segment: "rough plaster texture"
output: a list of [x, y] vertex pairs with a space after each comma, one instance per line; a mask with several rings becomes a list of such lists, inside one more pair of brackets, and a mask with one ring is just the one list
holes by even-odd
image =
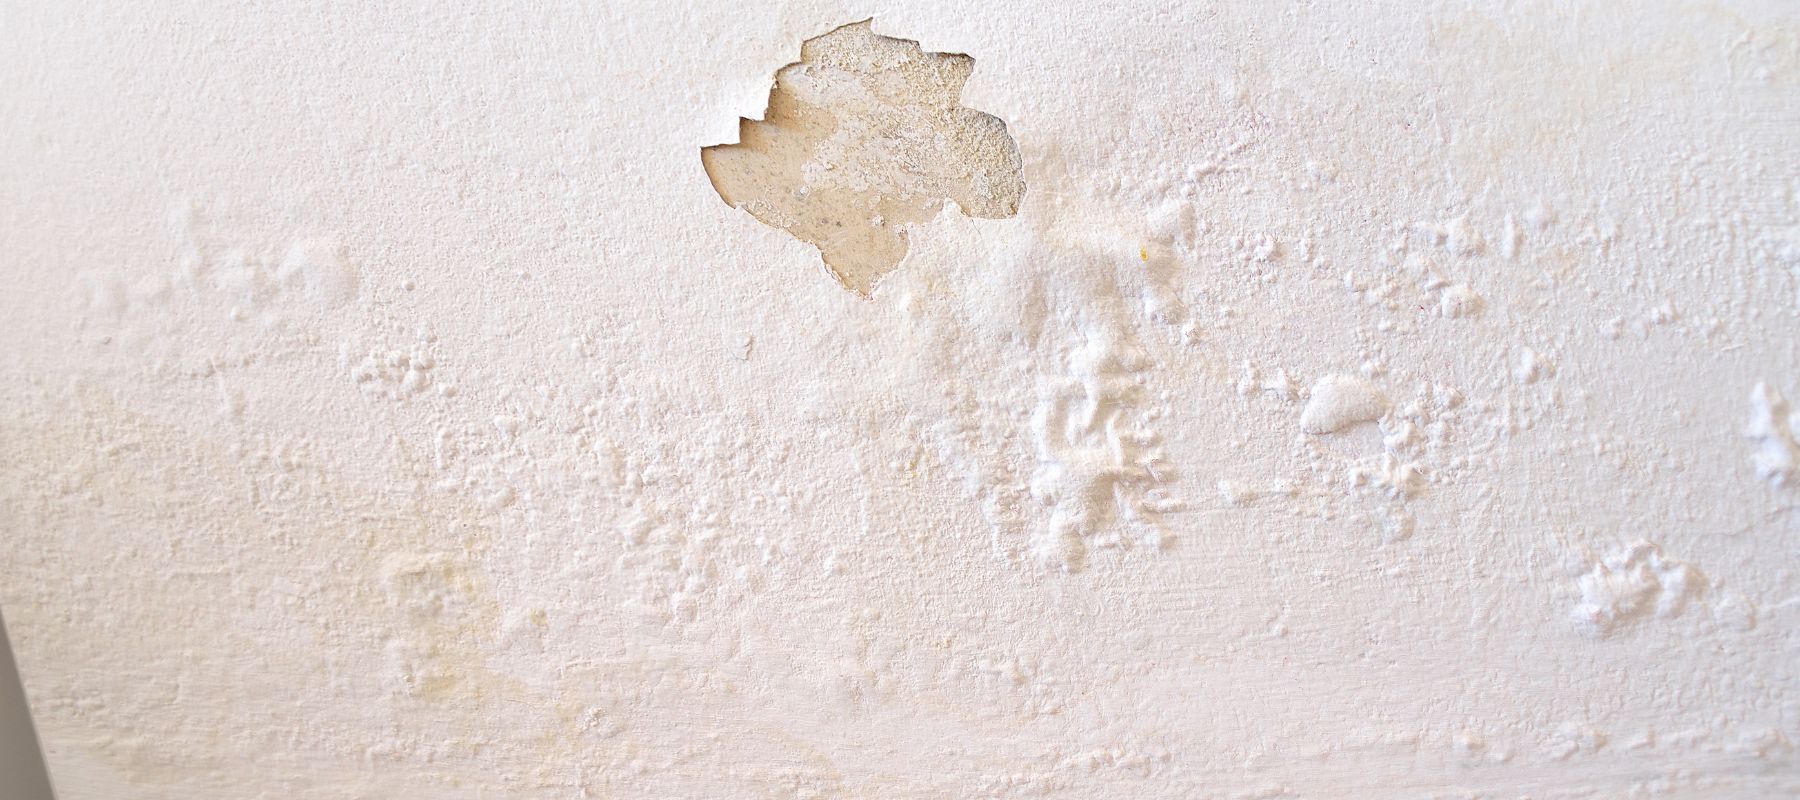
[[[567, 4], [81, 4], [10, 1], [0, 16], [0, 597], [62, 797], [778, 798], [1790, 797], [1799, 792], [1800, 416], [1800, 10], [1790, 3], [1249, 3]], [[809, 38], [871, 16], [873, 31], [975, 59], [959, 102], [1006, 121], [1028, 188], [1011, 219], [942, 212], [909, 228], [906, 254], [864, 299], [831, 278], [814, 246], [721, 201], [699, 155], [767, 111], [772, 78]]]

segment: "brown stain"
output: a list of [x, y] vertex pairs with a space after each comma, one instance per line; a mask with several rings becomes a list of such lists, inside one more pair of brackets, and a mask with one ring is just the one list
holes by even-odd
[[[282, 449], [287, 465], [272, 465], [263, 444], [216, 442], [124, 408], [103, 392], [84, 390], [70, 401], [74, 412], [0, 424], [0, 438], [16, 445], [40, 485], [9, 488], [8, 496], [38, 498], [27, 507], [8, 510], [34, 523], [15, 549], [0, 554], [0, 571], [37, 576], [82, 574], [83, 582], [30, 580], [33, 590], [6, 596], [35, 647], [62, 654], [34, 676], [41, 724], [61, 741], [82, 745], [134, 786], [200, 786], [235, 760], [254, 757], [260, 742], [277, 735], [297, 765], [441, 758], [505, 765], [546, 785], [564, 779], [558, 764], [604, 755], [569, 720], [572, 701], [559, 689], [546, 695], [491, 667], [504, 611], [481, 565], [495, 543], [489, 514], [455, 499], [409, 500], [369, 491], [311, 462], [304, 448]], [[251, 613], [266, 587], [298, 592], [291, 608], [261, 620]], [[96, 552], [80, 529], [112, 531], [110, 552]], [[259, 481], [276, 474], [288, 480], [269, 492]]]
[[930, 221], [950, 201], [971, 217], [997, 219], [1015, 216], [1025, 191], [1020, 154], [1002, 119], [960, 105], [960, 94], [974, 68], [967, 55], [925, 52], [916, 42], [874, 34], [870, 20], [848, 24], [802, 43], [801, 60], [777, 71], [764, 120], [741, 119], [739, 142], [702, 148], [702, 162], [715, 189], [727, 203], [818, 248], [825, 264], [844, 287], [866, 298], [880, 278], [895, 269], [908, 250], [908, 228]]

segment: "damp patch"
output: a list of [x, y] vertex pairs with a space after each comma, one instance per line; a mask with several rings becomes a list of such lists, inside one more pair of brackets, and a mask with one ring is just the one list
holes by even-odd
[[1019, 150], [1001, 118], [959, 105], [961, 92], [973, 71], [974, 59], [962, 54], [925, 52], [917, 42], [875, 34], [869, 19], [838, 28], [802, 43], [800, 60], [777, 71], [764, 120], [740, 119], [739, 142], [702, 148], [702, 162], [715, 189], [727, 203], [818, 248], [826, 266], [846, 289], [864, 296], [906, 256], [909, 228], [931, 220], [948, 201], [973, 218], [1014, 217], [1025, 191]]

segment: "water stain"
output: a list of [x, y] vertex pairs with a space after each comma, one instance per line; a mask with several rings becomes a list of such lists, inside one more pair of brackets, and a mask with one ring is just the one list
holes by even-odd
[[801, 60], [777, 71], [764, 120], [741, 119], [739, 142], [702, 148], [702, 161], [715, 189], [727, 203], [818, 248], [826, 265], [844, 287], [863, 297], [902, 260], [908, 249], [908, 228], [932, 220], [947, 202], [954, 202], [965, 215], [981, 218], [1014, 217], [1025, 192], [1019, 149], [999, 117], [960, 106], [960, 93], [973, 71], [974, 60], [963, 54], [925, 52], [917, 42], [877, 35], [867, 19], [838, 28], [802, 43]]

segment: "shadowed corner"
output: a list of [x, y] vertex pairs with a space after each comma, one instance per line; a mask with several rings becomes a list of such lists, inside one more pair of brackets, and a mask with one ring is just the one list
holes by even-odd
[[54, 796], [43, 753], [29, 714], [21, 679], [6, 633], [4, 617], [0, 614], [0, 795], [10, 800], [53, 800]]
[[876, 284], [899, 265], [909, 249], [909, 229], [929, 222], [948, 204], [972, 218], [999, 219], [1016, 216], [1025, 190], [1020, 153], [1003, 119], [960, 105], [960, 95], [976, 61], [965, 54], [926, 52], [917, 42], [874, 34], [871, 19], [847, 24], [802, 42], [800, 60], [777, 70], [763, 119], [740, 118], [737, 142], [701, 147], [701, 161], [713, 188], [728, 205], [819, 249], [824, 265], [843, 287], [867, 300]]

